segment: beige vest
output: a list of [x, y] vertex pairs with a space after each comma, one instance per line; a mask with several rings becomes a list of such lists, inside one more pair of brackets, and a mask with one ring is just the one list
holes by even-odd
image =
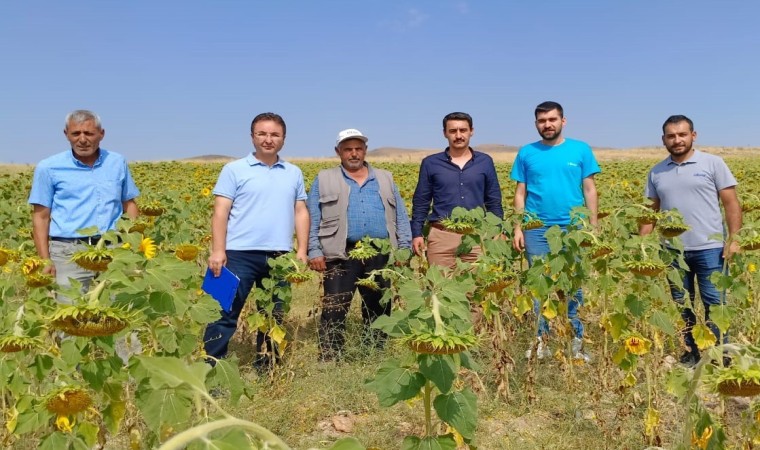
[[[321, 219], [318, 230], [318, 236], [322, 252], [327, 260], [342, 259], [347, 259], [346, 245], [347, 235], [347, 213], [349, 196], [350, 192], [340, 166], [320, 171], [318, 175], [319, 189], [319, 206], [321, 213]], [[398, 248], [398, 241], [396, 233], [396, 200], [393, 190], [393, 179], [391, 173], [384, 170], [371, 168], [368, 164], [368, 169], [373, 172], [379, 184], [379, 191], [385, 210], [385, 220], [391, 243], [394, 248]]]

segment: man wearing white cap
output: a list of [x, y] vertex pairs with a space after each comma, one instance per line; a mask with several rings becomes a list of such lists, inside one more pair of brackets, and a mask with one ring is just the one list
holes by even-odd
[[[356, 281], [369, 275], [371, 271], [384, 267], [388, 261], [388, 255], [381, 254], [364, 260], [349, 259], [347, 253], [364, 237], [389, 239], [394, 248], [411, 248], [411, 230], [407, 211], [390, 172], [372, 167], [365, 161], [368, 139], [357, 129], [345, 129], [338, 134], [335, 151], [341, 161], [340, 166], [320, 171], [311, 186], [307, 201], [311, 219], [308, 254], [310, 268], [324, 273], [324, 293], [320, 326], [320, 359], [327, 361], [340, 357], [345, 339], [345, 321], [356, 287]], [[374, 290], [364, 287], [358, 288], [362, 298], [362, 314], [366, 333], [369, 334], [369, 325], [379, 316], [390, 312], [391, 303], [381, 304], [382, 290], [387, 287], [387, 282], [377, 275], [376, 280], [382, 289]], [[382, 344], [382, 336], [377, 336], [376, 344]]]

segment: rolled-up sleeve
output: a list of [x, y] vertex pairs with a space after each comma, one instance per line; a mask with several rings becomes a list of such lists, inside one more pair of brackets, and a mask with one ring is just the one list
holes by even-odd
[[320, 246], [318, 234], [319, 227], [321, 220], [321, 212], [319, 198], [319, 181], [317, 176], [312, 183], [307, 199], [307, 205], [310, 216], [310, 225], [308, 247], [308, 257], [311, 259], [324, 256]]

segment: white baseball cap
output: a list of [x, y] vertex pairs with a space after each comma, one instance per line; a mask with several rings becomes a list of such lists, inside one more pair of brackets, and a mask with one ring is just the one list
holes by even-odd
[[342, 142], [349, 139], [360, 139], [367, 144], [368, 138], [362, 134], [359, 130], [355, 129], [346, 129], [339, 132], [337, 136], [336, 143], [336, 147]]

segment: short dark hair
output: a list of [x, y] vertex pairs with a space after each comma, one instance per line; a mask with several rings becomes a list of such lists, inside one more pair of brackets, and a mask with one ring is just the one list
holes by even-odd
[[446, 115], [443, 119], [443, 130], [445, 131], [447, 126], [447, 122], [453, 120], [466, 120], [468, 123], [470, 128], [473, 129], [473, 122], [472, 118], [469, 114], [462, 112], [453, 112]]
[[251, 124], [251, 133], [253, 133], [254, 129], [256, 123], [263, 121], [273, 121], [281, 126], [283, 130], [283, 136], [286, 135], [286, 126], [285, 122], [281, 116], [275, 113], [271, 112], [266, 112], [257, 115], [253, 120]]
[[564, 118], [564, 112], [563, 108], [559, 103], [552, 101], [546, 101], [539, 104], [535, 109], [534, 115], [536, 119], [539, 113], [545, 113], [549, 112], [553, 110], [558, 110], [560, 117]]
[[693, 133], [694, 129], [693, 121], [687, 117], [683, 115], [672, 115], [667, 118], [662, 127], [663, 133], [665, 135], [665, 129], [668, 125], [681, 123], [682, 122], [687, 122], [689, 126], [689, 130]]

